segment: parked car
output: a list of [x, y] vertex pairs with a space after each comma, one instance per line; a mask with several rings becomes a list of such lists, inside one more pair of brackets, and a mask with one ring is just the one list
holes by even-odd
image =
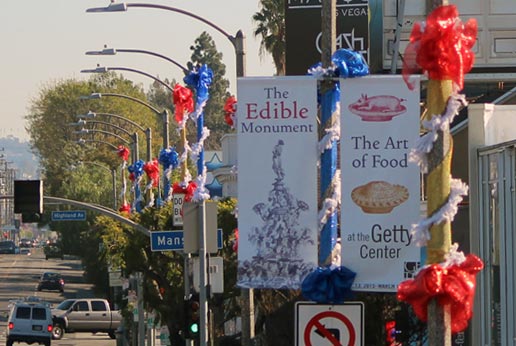
[[51, 310], [48, 304], [42, 301], [37, 297], [29, 297], [29, 298], [11, 302], [6, 335], [6, 346], [12, 346], [14, 342], [21, 342], [29, 344], [37, 343], [47, 346], [51, 345], [53, 325]]
[[42, 291], [43, 289], [50, 290], [57, 290], [63, 294], [64, 290], [65, 283], [61, 275], [61, 274], [54, 272], [44, 272], [41, 276], [37, 288], [38, 291]]
[[50, 258], [57, 258], [64, 259], [64, 255], [61, 246], [57, 244], [52, 244], [52, 243], [45, 246], [44, 249], [45, 258], [48, 260]]
[[22, 248], [28, 248], [32, 247], [32, 240], [27, 238], [22, 238], [19, 242], [19, 247]]
[[60, 303], [52, 312], [54, 322], [53, 333], [53, 338], [58, 340], [62, 338], [65, 332], [90, 332], [94, 333], [101, 332], [106, 332], [114, 340], [116, 336], [115, 333], [121, 324], [122, 318], [120, 312], [111, 310], [108, 301], [104, 299], [94, 298], [86, 299], [67, 299]]
[[16, 252], [16, 246], [14, 242], [9, 240], [5, 240], [7, 241], [0, 241], [0, 254], [15, 254]]

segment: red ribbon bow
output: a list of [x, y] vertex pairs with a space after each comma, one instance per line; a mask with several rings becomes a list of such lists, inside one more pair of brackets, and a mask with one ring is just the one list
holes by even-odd
[[124, 160], [122, 161], [127, 161], [129, 157], [130, 152], [128, 148], [122, 145], [119, 145], [117, 151], [118, 156], [122, 158]]
[[148, 162], [144, 164], [143, 169], [147, 175], [149, 179], [151, 179], [153, 188], [158, 186], [159, 176], [159, 164], [157, 159], [153, 159], [153, 160]]
[[477, 30], [477, 21], [473, 18], [469, 19], [465, 25], [459, 20], [457, 6], [450, 5], [437, 7], [427, 18], [426, 24], [415, 23], [410, 36], [410, 43], [405, 50], [403, 66], [403, 76], [409, 88], [413, 88], [412, 84], [408, 82], [408, 76], [414, 73], [420, 68], [428, 73], [429, 78], [435, 80], [442, 80], [451, 79], [461, 89], [463, 88], [464, 74], [470, 71], [473, 66], [475, 56], [471, 49], [476, 42]]
[[232, 127], [234, 126], [234, 122], [233, 118], [236, 111], [236, 105], [237, 101], [235, 96], [230, 96], [226, 101], [225, 106], [224, 104], [225, 117], [225, 121], [228, 125]]
[[127, 203], [125, 203], [119, 208], [119, 212], [124, 213], [130, 214], [131, 209], [131, 205]]
[[185, 194], [184, 202], [190, 202], [192, 199], [195, 191], [197, 187], [197, 185], [194, 181], [190, 181], [187, 186], [185, 186], [177, 182], [173, 184], [173, 188], [172, 189], [173, 193], [180, 193]]
[[177, 123], [182, 123], [185, 111], [190, 113], [194, 111], [193, 94], [190, 89], [179, 84], [176, 84], [173, 90], [173, 102], [175, 106], [175, 119]]
[[463, 330], [467, 327], [468, 321], [472, 316], [472, 312], [475, 289], [475, 274], [483, 269], [483, 263], [481, 259], [474, 255], [470, 254], [466, 257], [465, 261], [458, 265], [453, 265], [445, 268], [437, 264], [431, 265], [418, 273], [414, 279], [404, 281], [399, 284], [397, 295], [398, 300], [407, 302], [411, 304], [417, 317], [422, 321], [427, 321], [427, 307], [430, 300], [436, 298], [439, 305], [450, 305], [451, 317], [451, 329], [453, 334]]

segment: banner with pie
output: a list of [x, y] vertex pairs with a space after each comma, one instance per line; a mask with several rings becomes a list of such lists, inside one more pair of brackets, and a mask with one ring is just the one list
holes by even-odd
[[317, 206], [317, 163], [318, 159], [317, 144], [317, 90], [315, 77], [280, 77], [270, 78], [238, 78], [237, 136], [238, 204], [238, 268], [237, 283], [240, 287], [255, 288], [299, 289], [304, 278], [317, 266], [318, 235], [317, 230], [318, 211]]
[[417, 222], [420, 216], [420, 171], [418, 165], [409, 161], [410, 151], [419, 135], [420, 113], [420, 96], [418, 87], [414, 90], [409, 90], [401, 76], [370, 76], [362, 78], [341, 80], [341, 222], [342, 264], [357, 273], [352, 289], [358, 291], [387, 292], [396, 292], [398, 283], [412, 277], [420, 265], [420, 248], [415, 246], [410, 233], [411, 225]]

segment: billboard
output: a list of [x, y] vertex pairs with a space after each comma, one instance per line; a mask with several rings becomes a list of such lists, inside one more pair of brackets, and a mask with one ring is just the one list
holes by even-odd
[[[321, 62], [321, 10], [322, 6], [320, 0], [285, 0], [286, 51], [286, 75], [306, 75], [309, 68], [316, 63]], [[367, 62], [369, 58], [369, 19], [368, 0], [337, 0], [336, 9], [336, 49], [345, 48], [361, 52]]]

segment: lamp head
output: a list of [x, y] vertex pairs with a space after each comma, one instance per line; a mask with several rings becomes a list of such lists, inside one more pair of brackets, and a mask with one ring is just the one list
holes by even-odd
[[85, 96], [80, 96], [80, 100], [88, 100], [99, 99], [103, 96], [102, 95], [101, 93], [92, 93], [92, 94]]
[[91, 111], [87, 111], [89, 112], [85, 114], [80, 114], [76, 115], [76, 118], [80, 118], [91, 119], [96, 117], [96, 113]]
[[92, 13], [111, 12], [123, 12], [127, 11], [127, 4], [125, 3], [116, 3], [112, 2], [106, 7], [104, 7], [90, 8], [85, 11], [88, 13]]
[[105, 48], [99, 51], [88, 51], [84, 54], [89, 55], [116, 55], [117, 52], [115, 48]]
[[94, 69], [84, 69], [79, 72], [83, 73], [105, 73], [109, 71], [110, 70], [106, 67], [98, 66]]

